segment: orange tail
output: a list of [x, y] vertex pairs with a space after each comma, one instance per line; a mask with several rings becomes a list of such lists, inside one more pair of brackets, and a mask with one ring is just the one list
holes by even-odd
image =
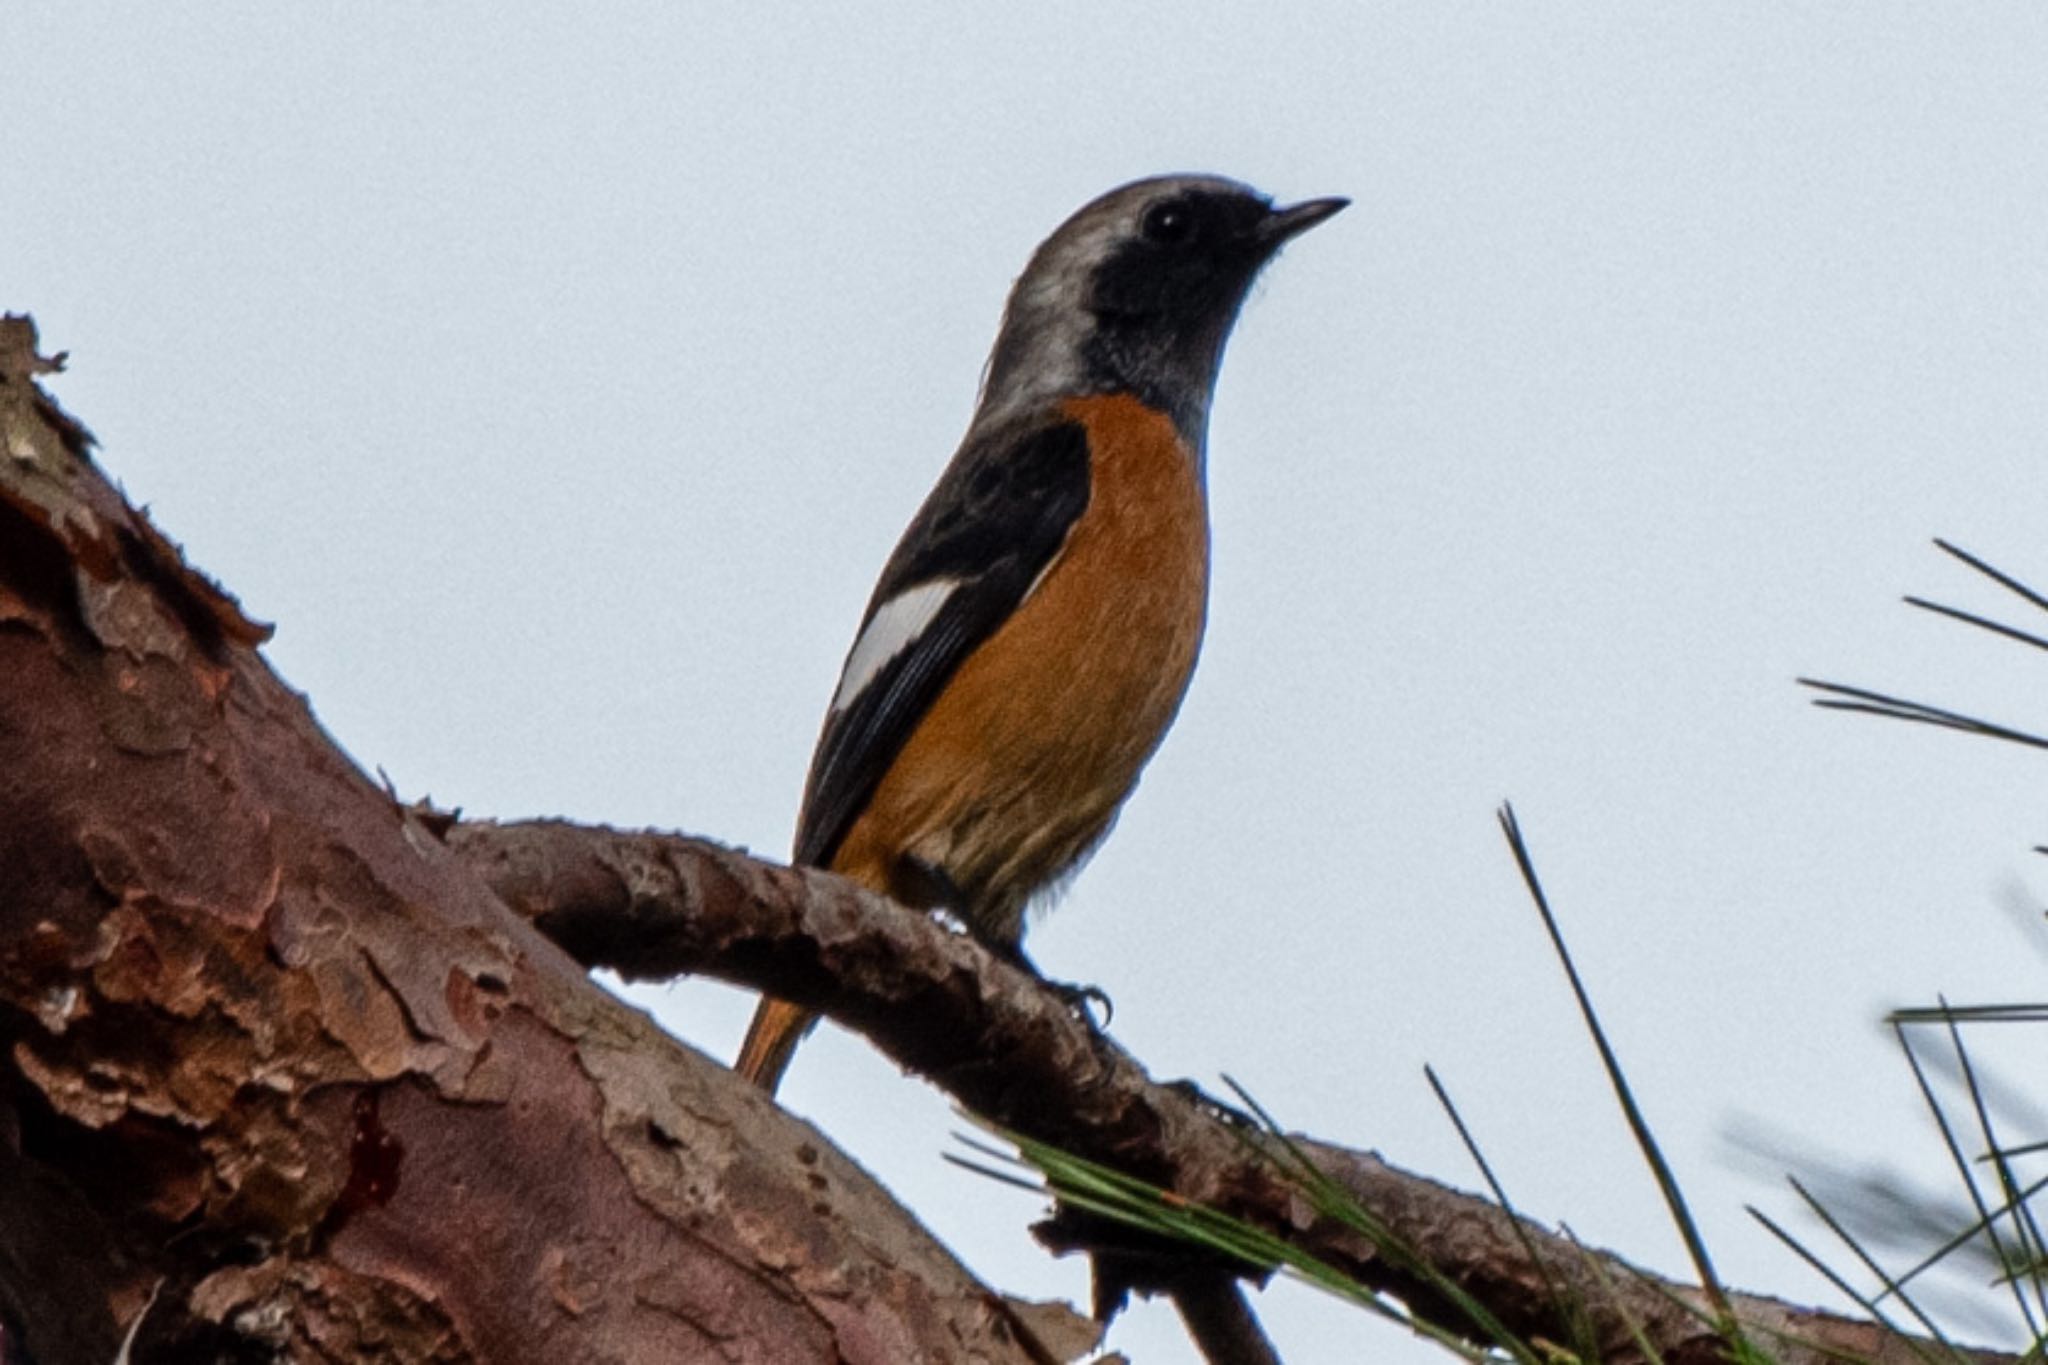
[[780, 999], [763, 996], [732, 1069], [741, 1076], [773, 1095], [798, 1045], [818, 1020], [815, 1013]]

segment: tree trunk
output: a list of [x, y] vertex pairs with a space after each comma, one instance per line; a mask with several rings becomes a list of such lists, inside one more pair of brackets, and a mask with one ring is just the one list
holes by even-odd
[[1014, 1317], [829, 1142], [590, 982], [582, 968], [506, 907], [425, 825], [344, 758], [254, 648], [268, 633], [195, 572], [91, 465], [88, 436], [38, 391], [33, 327], [0, 322], [0, 1036], [0, 1301], [11, 1344], [44, 1365], [129, 1359], [554, 1362], [1043, 1360]]

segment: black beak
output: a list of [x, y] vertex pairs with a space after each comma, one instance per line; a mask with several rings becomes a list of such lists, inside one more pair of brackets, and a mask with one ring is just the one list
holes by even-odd
[[1276, 249], [1284, 242], [1314, 227], [1346, 208], [1352, 201], [1343, 197], [1325, 197], [1275, 209], [1258, 227], [1259, 238], [1270, 249]]

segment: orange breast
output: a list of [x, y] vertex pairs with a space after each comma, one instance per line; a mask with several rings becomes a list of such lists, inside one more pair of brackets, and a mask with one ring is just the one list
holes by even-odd
[[914, 733], [838, 849], [833, 866], [884, 891], [904, 894], [906, 856], [943, 873], [964, 902], [955, 907], [987, 938], [1014, 943], [1030, 896], [1074, 864], [1104, 832], [1176, 713], [1197, 657], [1206, 611], [1208, 540], [1205, 500], [1194, 458], [1167, 417], [1126, 396], [1069, 400], [1062, 410], [1089, 430], [1092, 469], [1091, 500], [1055, 559], [1011, 619], [969, 656]]

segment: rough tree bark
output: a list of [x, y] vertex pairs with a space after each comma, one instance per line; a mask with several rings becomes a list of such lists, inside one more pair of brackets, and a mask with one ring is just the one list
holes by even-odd
[[[587, 981], [591, 964], [645, 977], [706, 970], [828, 1010], [989, 1118], [1261, 1222], [1458, 1333], [1472, 1328], [1401, 1265], [1314, 1211], [1214, 1106], [1149, 1078], [1054, 995], [940, 926], [823, 874], [774, 867], [700, 841], [549, 824], [465, 825], [396, 803], [343, 757], [254, 650], [267, 633], [197, 574], [90, 464], [87, 436], [37, 390], [33, 330], [0, 322], [0, 1136], [0, 1317], [43, 1365], [130, 1358], [440, 1361], [1046, 1361], [1080, 1350], [1071, 1321], [1005, 1304], [975, 1281], [829, 1143]], [[1641, 1360], [1638, 1333], [1674, 1364], [1720, 1356], [1692, 1287], [1664, 1283], [1525, 1224], [1519, 1236], [1499, 1209], [1344, 1148], [1308, 1142], [1319, 1165], [1518, 1333], [1570, 1341], [1545, 1276], [1572, 1282], [1609, 1360]], [[1843, 1352], [1889, 1363], [1911, 1347], [1863, 1323], [1746, 1296], [1736, 1310], [1791, 1365], [1816, 1365]], [[1101, 1250], [1095, 1228], [1060, 1216], [1042, 1231], [1051, 1245], [1091, 1245], [1106, 1298], [1213, 1270]]]
[[830, 1143], [591, 983], [583, 969], [507, 908], [460, 858], [342, 756], [254, 649], [267, 633], [196, 573], [90, 464], [87, 435], [38, 391], [32, 327], [0, 322], [0, 1047], [0, 1315], [40, 1365], [105, 1364], [132, 1338], [132, 1359], [402, 1361], [1032, 1362], [1055, 1356]]

